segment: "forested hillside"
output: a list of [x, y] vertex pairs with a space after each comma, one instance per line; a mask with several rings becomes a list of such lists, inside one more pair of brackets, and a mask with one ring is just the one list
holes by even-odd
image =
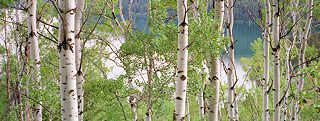
[[158, 0], [153, 1], [149, 0], [0, 0], [0, 121], [7, 121], [289, 121], [316, 121], [320, 119], [320, 0]]

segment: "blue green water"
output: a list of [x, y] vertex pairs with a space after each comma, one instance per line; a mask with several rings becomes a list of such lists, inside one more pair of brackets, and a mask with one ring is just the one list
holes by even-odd
[[[241, 57], [248, 57], [252, 55], [254, 53], [249, 49], [251, 48], [250, 43], [257, 39], [257, 38], [261, 36], [261, 33], [259, 29], [254, 23], [245, 21], [236, 21], [234, 22], [233, 33], [233, 37], [236, 42], [235, 43], [235, 58], [239, 59]], [[147, 17], [142, 15], [137, 15], [134, 22], [136, 29], [140, 30], [147, 29], [146, 27], [147, 25]]]
[[236, 58], [252, 56], [253, 54], [253, 53], [250, 48], [251, 48], [250, 44], [259, 37], [261, 37], [261, 32], [258, 27], [254, 24], [252, 23], [251, 25], [249, 22], [235, 21], [233, 29], [233, 37], [236, 42], [235, 45], [235, 56]]

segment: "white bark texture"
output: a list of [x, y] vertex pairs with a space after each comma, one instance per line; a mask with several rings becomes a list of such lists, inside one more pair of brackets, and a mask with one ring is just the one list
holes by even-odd
[[208, 108], [208, 121], [218, 121], [218, 115], [219, 93], [220, 84], [219, 83], [219, 72], [220, 67], [219, 58], [217, 57], [213, 57], [215, 58], [209, 58], [213, 61], [210, 62], [209, 78], [210, 83], [208, 87], [208, 92], [207, 92], [209, 96], [208, 95], [209, 100], [208, 98], [209, 103]]
[[280, 104], [278, 104], [280, 100], [280, 21], [279, 23], [280, 18], [279, 9], [279, 5], [278, 0], [273, 0], [273, 17], [272, 32], [273, 46], [272, 50], [273, 60], [273, 74], [274, 78], [273, 91], [273, 106], [274, 110], [273, 117], [273, 121], [280, 121]]
[[[22, 57], [21, 59], [22, 55], [19, 52], [18, 46], [22, 39], [20, 35], [20, 31], [22, 29], [20, 29], [21, 27], [17, 25], [15, 29], [16, 29], [15, 34], [15, 39], [14, 37], [16, 44], [15, 42], [16, 46], [15, 53], [17, 60], [18, 64], [21, 64], [22, 62]], [[15, 21], [20, 24], [21, 24], [23, 20], [21, 15], [23, 11], [19, 10], [15, 10]], [[23, 104], [22, 97], [20, 93], [17, 93], [16, 95], [18, 99], [17, 100], [16, 102], [15, 100], [15, 105], [21, 105]], [[24, 120], [24, 112], [23, 107], [19, 107], [21, 108], [18, 108], [19, 112], [19, 117], [20, 115], [21, 120]], [[19, 87], [23, 86], [21, 82], [18, 82]], [[18, 92], [21, 91], [21, 88], [18, 88], [17, 90]], [[18, 80], [21, 80], [19, 75]], [[15, 96], [15, 93], [14, 94]]]
[[[129, 96], [128, 99], [129, 97], [128, 101], [130, 105], [131, 112], [133, 116], [133, 121], [137, 121], [138, 119], [137, 112], [137, 108], [135, 102], [136, 104], [136, 100], [135, 96], [138, 96], [136, 95], [134, 96]], [[128, 80], [129, 88], [134, 88], [133, 85], [133, 81], [131, 77], [130, 76]]]
[[233, 0], [227, 0], [228, 7], [226, 10], [227, 19], [226, 17], [227, 24], [226, 22], [227, 31], [227, 35], [230, 39], [230, 41], [227, 54], [228, 57], [227, 58], [229, 62], [228, 65], [227, 73], [227, 77], [228, 83], [227, 81], [228, 87], [228, 102], [229, 120], [232, 121], [237, 119], [237, 117], [238, 117], [236, 108], [237, 106], [236, 96], [234, 82], [235, 84], [235, 73], [234, 54], [234, 41], [232, 35], [234, 17], [233, 16]]
[[129, 98], [129, 102], [131, 110], [131, 112], [133, 116], [133, 121], [137, 121], [138, 119], [137, 115], [137, 111], [135, 110], [137, 110], [135, 104], [135, 97], [134, 96], [130, 96]]
[[175, 85], [176, 83], [175, 100], [174, 119], [174, 121], [184, 121], [185, 117], [185, 102], [186, 98], [187, 82], [187, 71], [188, 51], [188, 46], [187, 48], [188, 42], [188, 27], [187, 8], [187, 0], [177, 0], [177, 5], [178, 25], [179, 29], [178, 30], [178, 54], [177, 61], [178, 59], [177, 68], [177, 75]]
[[270, 29], [271, 21], [271, 10], [270, 1], [268, 0], [264, 0], [265, 11], [265, 23], [264, 40], [264, 77], [262, 86], [263, 91], [262, 108], [262, 121], [269, 121], [269, 116], [268, 99], [268, 94], [269, 70], [269, 49], [270, 35], [271, 27]]
[[83, 94], [84, 96], [83, 85], [84, 81], [83, 74], [80, 67], [81, 67], [81, 46], [81, 41], [80, 37], [82, 14], [84, 8], [85, 0], [77, 0], [76, 2], [76, 6], [75, 23], [75, 57], [76, 71], [77, 75], [76, 76], [77, 84], [77, 88], [78, 106], [78, 121], [83, 121], [84, 105], [84, 99]]
[[147, 70], [148, 86], [147, 84], [148, 98], [147, 109], [146, 116], [146, 120], [144, 121], [152, 121], [152, 91], [153, 93], [152, 84], [152, 79], [153, 67], [154, 63], [153, 59], [154, 53], [151, 57], [145, 56], [145, 61], [148, 66]]
[[[312, 18], [313, 0], [308, 0], [308, 10], [310, 10], [308, 14], [307, 15], [307, 19], [303, 30], [304, 30], [302, 35], [302, 39], [300, 41], [300, 49], [301, 47], [299, 54], [299, 59], [298, 64], [302, 66], [299, 67], [299, 71], [301, 71], [305, 66], [304, 61], [305, 63], [305, 50], [307, 45], [307, 41], [310, 29]], [[292, 114], [292, 119], [293, 121], [297, 121], [299, 120], [299, 116], [298, 112], [299, 112], [298, 106], [299, 102], [297, 98], [297, 96], [298, 92], [302, 91], [304, 82], [304, 75], [305, 74], [301, 73], [301, 77], [300, 78], [297, 82], [297, 87], [294, 102]]]
[[59, 0], [60, 15], [59, 38], [58, 47], [59, 57], [60, 81], [61, 104], [62, 120], [65, 121], [77, 121], [78, 119], [78, 109], [76, 79], [76, 75], [75, 52], [75, 15], [76, 5], [75, 0]]
[[[219, 71], [220, 67], [219, 59], [218, 55], [210, 55], [209, 66], [208, 64], [209, 70], [209, 80], [210, 82], [208, 88], [209, 92], [208, 93], [208, 98], [209, 103], [208, 108], [208, 121], [218, 121], [218, 117], [219, 91], [220, 86], [219, 84], [220, 74], [219, 76], [220, 69]], [[220, 33], [220, 37], [222, 37], [224, 32], [223, 24], [224, 20], [224, 1], [222, 0], [215, 0], [214, 4], [215, 8], [214, 7], [215, 13], [215, 22], [218, 22], [218, 25], [213, 27], [213, 29], [217, 29], [218, 33]]]
[[[290, 57], [291, 45], [289, 45], [288, 41], [290, 40], [284, 40], [285, 54], [285, 71], [286, 85], [286, 89], [288, 89], [290, 84]], [[285, 91], [285, 98], [283, 100], [284, 104], [282, 110], [282, 112], [281, 121], [286, 121], [287, 119], [287, 114], [288, 110], [287, 112], [288, 107], [287, 109], [288, 103], [288, 92]]]
[[[30, 43], [31, 47], [31, 55], [33, 62], [34, 60], [35, 65], [34, 69], [35, 75], [34, 79], [36, 83], [35, 87], [40, 90], [41, 90], [41, 86], [40, 82], [41, 78], [40, 73], [40, 64], [39, 47], [37, 35], [36, 14], [37, 0], [28, 0], [28, 7], [29, 5], [28, 12], [28, 43]], [[33, 108], [32, 112], [34, 120], [37, 121], [42, 121], [42, 107], [38, 104], [36, 104]], [[40, 101], [39, 103], [41, 103]]]
[[204, 102], [203, 98], [204, 100], [203, 91], [200, 91], [197, 97], [198, 103], [198, 109], [199, 117], [200, 121], [204, 120], [203, 119], [204, 113]]
[[[293, 29], [292, 40], [285, 39], [284, 41], [285, 53], [285, 71], [286, 85], [285, 98], [283, 99], [284, 104], [282, 110], [282, 112], [281, 121], [287, 121], [288, 115], [288, 100], [289, 92], [288, 90], [291, 83], [290, 74], [290, 65], [291, 67], [290, 58], [290, 52], [292, 48], [296, 41], [297, 33], [297, 26], [299, 25], [296, 25]], [[295, 8], [299, 5], [295, 3], [295, 0], [291, 1], [290, 2], [291, 12], [292, 22], [295, 23], [296, 23], [297, 19], [296, 15], [296, 11]], [[290, 41], [292, 42], [290, 45]]]
[[188, 98], [186, 98], [186, 117], [187, 121], [190, 121], [190, 110]]
[[[204, 94], [203, 90], [202, 90], [198, 93], [197, 97], [198, 103], [198, 110], [200, 121], [203, 121], [204, 119], [204, 115], [205, 111], [204, 108], [205, 110]], [[202, 65], [201, 72], [203, 74], [208, 74], [207, 70], [206, 61], [202, 61]], [[204, 89], [205, 87], [205, 85], [207, 81], [206, 79], [209, 77], [207, 76], [203, 78], [203, 82], [202, 89]]]

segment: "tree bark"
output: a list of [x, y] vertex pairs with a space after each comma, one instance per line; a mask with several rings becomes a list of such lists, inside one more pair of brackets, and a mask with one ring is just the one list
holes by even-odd
[[264, 77], [262, 87], [263, 92], [262, 107], [262, 121], [269, 121], [270, 116], [269, 118], [268, 98], [268, 94], [269, 70], [269, 49], [270, 35], [271, 27], [270, 29], [271, 21], [271, 10], [270, 1], [268, 0], [264, 0], [265, 11], [265, 20], [264, 43]]
[[186, 117], [187, 121], [190, 121], [190, 110], [188, 98], [186, 96]]
[[135, 101], [135, 97], [133, 96], [129, 96], [129, 102], [131, 110], [133, 117], [133, 121], [137, 121], [138, 119], [136, 110]]
[[147, 108], [146, 117], [146, 121], [152, 121], [152, 90], [153, 92], [152, 83], [152, 79], [153, 65], [154, 61], [153, 60], [153, 53], [152, 56], [148, 58], [147, 54], [145, 53], [146, 54], [145, 57], [145, 61], [148, 66], [147, 69], [148, 86], [147, 88], [148, 90], [147, 89], [148, 93], [148, 101]]
[[[28, 12], [28, 31], [29, 35], [28, 38], [28, 42], [30, 42], [31, 46], [31, 57], [35, 64], [34, 71], [36, 74], [34, 78], [34, 79], [36, 83], [35, 87], [39, 90], [39, 93], [41, 90], [41, 84], [40, 80], [41, 80], [40, 70], [40, 66], [41, 62], [40, 61], [40, 57], [39, 52], [40, 54], [39, 46], [39, 42], [37, 36], [37, 27], [36, 23], [37, 21], [36, 14], [37, 0], [28, 0], [28, 7], [29, 5]], [[37, 121], [42, 121], [42, 108], [40, 104], [42, 103], [40, 100], [39, 104], [36, 104], [33, 108], [32, 112], [34, 120]]]
[[[284, 40], [285, 54], [285, 71], [286, 85], [286, 89], [285, 93], [283, 109], [281, 119], [281, 121], [287, 121], [288, 113], [288, 102], [289, 102], [288, 98], [289, 94], [288, 90], [291, 83], [290, 72], [290, 65], [291, 67], [290, 58], [290, 52], [292, 48], [296, 41], [297, 34], [297, 30], [298, 24], [293, 28], [292, 40], [291, 41], [292, 43], [290, 44], [288, 39], [286, 39]], [[292, 22], [295, 23], [296, 23], [297, 19], [296, 11], [295, 8], [298, 7], [298, 4], [296, 4], [295, 0], [291, 1], [290, 0], [291, 12]]]
[[11, 69], [10, 64], [10, 53], [8, 39], [8, 25], [7, 21], [8, 15], [8, 9], [3, 9], [4, 13], [4, 21], [3, 25], [4, 29], [4, 44], [6, 52], [6, 89], [7, 103], [7, 107], [8, 111], [10, 109], [11, 99], [10, 101], [11, 97], [10, 94], [11, 96], [10, 89], [11, 89], [10, 80], [11, 75], [10, 70], [11, 72], [10, 67]]
[[78, 106], [78, 121], [83, 121], [84, 105], [84, 99], [83, 94], [84, 96], [83, 85], [84, 81], [83, 74], [81, 70], [81, 49], [81, 37], [80, 37], [82, 14], [84, 8], [85, 0], [77, 0], [76, 2], [76, 6], [75, 23], [75, 57], [76, 71], [77, 75], [76, 76], [77, 84], [77, 88]]
[[[21, 57], [23, 56], [20, 52], [18, 48], [20, 48], [20, 46], [19, 46], [21, 42], [20, 29], [21, 27], [18, 25], [16, 25], [15, 37], [14, 37], [16, 44], [15, 52], [18, 64], [22, 65]], [[16, 81], [15, 91], [12, 92], [14, 92], [13, 95], [18, 98], [14, 98], [15, 102], [15, 105], [22, 105], [23, 103], [21, 95], [21, 85], [22, 87], [21, 82], [22, 80], [19, 78], [22, 76], [18, 76], [18, 81]], [[15, 22], [19, 24], [21, 24], [22, 23], [21, 14], [22, 11], [20, 10], [15, 10]], [[24, 121], [24, 114], [23, 107], [19, 107], [18, 109], [19, 111], [19, 115], [22, 121], [23, 119]]]
[[273, 0], [273, 22], [272, 26], [273, 46], [272, 50], [273, 60], [273, 70], [274, 68], [273, 74], [274, 78], [273, 91], [273, 104], [274, 110], [273, 117], [273, 121], [280, 121], [280, 104], [278, 104], [280, 100], [280, 25], [279, 21], [280, 16], [279, 5], [279, 0]]
[[233, 0], [227, 0], [228, 7], [226, 11], [227, 19], [226, 17], [227, 23], [226, 24], [227, 31], [227, 35], [230, 39], [230, 41], [228, 49], [227, 58], [229, 62], [228, 65], [227, 73], [228, 87], [228, 99], [229, 105], [228, 109], [229, 113], [229, 118], [231, 121], [236, 120], [238, 116], [237, 109], [237, 103], [235, 89], [235, 76], [234, 51], [234, 41], [232, 35], [234, 17], [233, 16]]
[[[208, 60], [209, 64], [208, 66], [209, 68], [209, 79], [210, 83], [208, 87], [209, 92], [208, 96], [209, 100], [208, 113], [208, 121], [216, 121], [218, 120], [219, 94], [219, 87], [220, 89], [219, 81], [220, 77], [219, 73], [220, 71], [219, 55], [220, 54], [215, 55], [210, 52], [210, 60]], [[217, 29], [215, 30], [218, 31], [220, 37], [222, 37], [224, 32], [223, 24], [224, 20], [224, 1], [222, 0], [215, 0], [214, 4], [215, 16], [215, 20], [213, 20], [219, 24], [213, 26], [213, 29]], [[218, 49], [217, 51], [216, 49], [217, 53], [219, 53]]]
[[209, 63], [211, 63], [210, 67], [211, 66], [209, 73], [209, 79], [210, 83], [208, 89], [208, 95], [209, 100], [208, 111], [208, 121], [218, 121], [218, 115], [219, 93], [220, 84], [219, 83], [219, 73], [220, 65], [218, 57], [211, 58], [212, 61]]
[[176, 85], [175, 96], [175, 102], [174, 117], [174, 121], [184, 121], [185, 117], [185, 102], [186, 98], [187, 82], [187, 72], [188, 52], [188, 46], [187, 48], [188, 42], [188, 25], [187, 8], [188, 10], [187, 4], [187, 0], [177, 0], [177, 5], [178, 25], [179, 29], [178, 30], [178, 47], [177, 68], [177, 75], [175, 85]]
[[[288, 89], [291, 82], [290, 81], [290, 52], [292, 47], [287, 41], [289, 40], [284, 40], [285, 54], [285, 71], [286, 85], [286, 89]], [[283, 108], [281, 119], [281, 121], [285, 121], [287, 120], [288, 104], [288, 93], [289, 92], [285, 91], [284, 103]]]
[[77, 121], [78, 119], [78, 113], [77, 90], [76, 75], [75, 52], [75, 15], [76, 5], [75, 0], [59, 0], [59, 14], [60, 18], [59, 35], [58, 49], [59, 55], [59, 59], [60, 81], [61, 104], [62, 120], [64, 121]]
[[[299, 67], [299, 73], [305, 66], [304, 62], [306, 61], [305, 58], [305, 50], [307, 45], [307, 41], [310, 29], [312, 18], [313, 0], [308, 0], [308, 7], [310, 11], [308, 11], [308, 13], [306, 23], [303, 29], [304, 30], [302, 34], [302, 39], [300, 41], [300, 49], [301, 47], [299, 54], [299, 59], [298, 64], [302, 66]], [[294, 102], [292, 114], [292, 119], [293, 121], [297, 121], [299, 120], [298, 107], [299, 102], [297, 98], [297, 96], [298, 92], [302, 91], [304, 82], [304, 73], [301, 73], [301, 77], [300, 78], [297, 82], [297, 86], [294, 99], [295, 100]]]
[[[197, 97], [198, 103], [198, 107], [199, 117], [200, 121], [203, 121], [204, 120], [205, 108], [204, 94], [203, 90], [202, 90], [198, 93]], [[209, 73], [205, 70], [207, 69], [206, 62], [207, 61], [202, 61], [202, 65], [201, 72], [203, 74]], [[203, 82], [202, 89], [206, 89], [205, 88], [205, 87], [207, 80], [208, 77], [206, 77], [208, 76], [204, 77]]]

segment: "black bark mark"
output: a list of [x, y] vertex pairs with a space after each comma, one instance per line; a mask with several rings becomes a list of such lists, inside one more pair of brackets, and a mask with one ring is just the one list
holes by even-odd
[[185, 75], [181, 75], [180, 78], [182, 81], [186, 80], [187, 77]]
[[182, 100], [182, 98], [180, 97], [176, 97], [177, 100]]

